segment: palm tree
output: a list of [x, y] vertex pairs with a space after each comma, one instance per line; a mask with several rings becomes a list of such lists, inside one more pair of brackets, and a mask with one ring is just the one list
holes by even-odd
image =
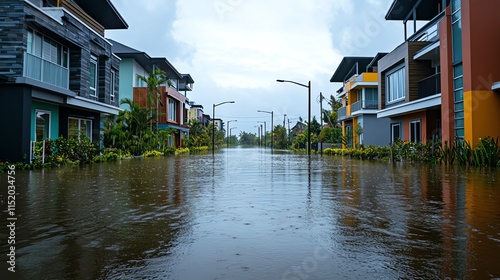
[[[150, 112], [150, 116], [153, 116], [152, 110], [153, 112], [154, 103], [156, 103], [156, 109], [157, 113], [159, 104], [163, 106], [161, 99], [161, 86], [165, 85], [169, 87], [173, 85], [171, 81], [167, 77], [166, 72], [160, 69], [156, 69], [145, 76], [137, 74], [137, 78], [145, 83], [147, 88], [148, 94], [147, 99], [148, 105]], [[158, 119], [159, 115], [156, 113], [156, 130], [158, 130]], [[150, 125], [152, 131], [152, 121]]]

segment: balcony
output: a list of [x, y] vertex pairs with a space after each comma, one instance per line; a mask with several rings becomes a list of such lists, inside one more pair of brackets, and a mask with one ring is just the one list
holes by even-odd
[[338, 121], [341, 121], [347, 119], [349, 116], [350, 118], [350, 110], [348, 110], [348, 106], [344, 106], [344, 107], [339, 108], [337, 112], [338, 116]]
[[24, 61], [23, 76], [29, 78], [36, 80], [55, 86], [65, 89], [69, 89], [69, 69], [65, 68], [61, 66], [25, 52], [24, 55]]
[[424, 98], [430, 96], [441, 93], [440, 73], [433, 75], [422, 80], [418, 82], [418, 99]]
[[351, 110], [353, 113], [358, 111], [363, 110], [369, 109], [374, 110], [378, 109], [378, 101], [376, 100], [363, 100], [353, 103], [351, 106]]

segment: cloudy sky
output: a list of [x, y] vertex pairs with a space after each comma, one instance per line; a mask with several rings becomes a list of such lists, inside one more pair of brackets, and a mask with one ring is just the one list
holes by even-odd
[[[267, 121], [269, 131], [271, 115], [257, 112], [257, 110], [274, 111], [274, 125], [283, 124], [284, 114], [295, 123], [299, 117], [307, 119], [307, 89], [290, 83], [277, 83], [276, 79], [292, 80], [304, 84], [310, 80], [312, 84], [312, 116], [319, 116], [319, 104], [317, 99], [321, 91], [326, 97], [332, 95], [341, 85], [328, 82], [344, 56], [373, 56], [378, 52], [389, 52], [403, 41], [403, 23], [387, 21], [383, 18], [393, 0], [195, 0], [152, 0], [139, 2], [127, 0], [111, 0], [129, 25], [128, 30], [107, 31], [106, 36], [155, 57], [165, 57], [182, 73], [189, 73], [195, 81], [194, 90], [188, 93], [188, 99], [204, 106], [204, 112], [212, 115], [212, 105], [233, 99], [236, 104], [226, 104], [216, 107], [216, 117], [237, 122], [231, 124], [233, 136], [241, 131], [257, 133], [258, 121]], [[324, 102], [323, 106], [327, 108], [328, 104]]]

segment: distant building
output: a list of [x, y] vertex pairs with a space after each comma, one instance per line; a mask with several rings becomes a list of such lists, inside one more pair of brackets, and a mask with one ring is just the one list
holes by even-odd
[[301, 122], [297, 121], [297, 122], [291, 129], [291, 131], [298, 135], [306, 131], [307, 127], [307, 125]]

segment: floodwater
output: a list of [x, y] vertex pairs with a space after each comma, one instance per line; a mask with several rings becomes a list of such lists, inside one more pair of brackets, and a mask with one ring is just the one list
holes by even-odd
[[6, 197], [7, 173], [0, 174], [2, 189], [0, 279], [447, 279], [488, 279], [500, 277], [500, 170], [362, 161], [338, 157], [297, 155], [292, 153], [253, 148], [236, 148], [217, 152], [213, 159], [211, 154], [126, 160], [117, 162], [31, 171], [17, 171], [16, 179], [15, 273], [7, 271], [7, 255], [11, 249], [7, 246]]

